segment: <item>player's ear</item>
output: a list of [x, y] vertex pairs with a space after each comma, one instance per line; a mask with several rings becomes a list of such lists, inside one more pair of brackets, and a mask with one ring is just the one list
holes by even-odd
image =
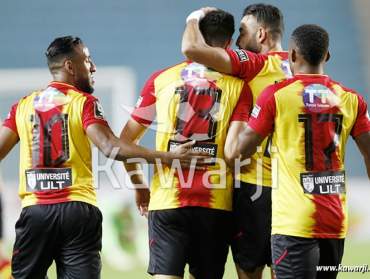
[[326, 55], [325, 62], [328, 62], [329, 61], [331, 56], [329, 50]]
[[70, 74], [70, 75], [74, 75], [74, 68], [73, 63], [70, 59], [67, 59], [64, 61], [64, 65], [63, 65], [66, 72]]
[[297, 58], [297, 54], [295, 49], [291, 49], [291, 60], [294, 64], [295, 63]]
[[233, 41], [231, 38], [230, 41], [229, 39], [225, 46], [226, 50], [228, 48], [231, 48]]
[[266, 40], [267, 36], [267, 30], [264, 28], [263, 27], [259, 27], [257, 34], [258, 34], [258, 38], [257, 38], [259, 42], [259, 43], [263, 43]]

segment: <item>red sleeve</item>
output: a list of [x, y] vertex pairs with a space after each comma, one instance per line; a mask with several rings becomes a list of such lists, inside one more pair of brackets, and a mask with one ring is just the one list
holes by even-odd
[[253, 109], [249, 120], [248, 124], [255, 132], [264, 137], [268, 135], [273, 131], [274, 127], [274, 120], [276, 113], [276, 106], [274, 94], [276, 91], [276, 87], [277, 86], [273, 85], [266, 88], [261, 94], [257, 100], [256, 104]]
[[97, 99], [91, 96], [90, 95], [87, 99], [84, 104], [82, 116], [82, 121], [84, 129], [86, 130], [89, 125], [94, 124], [99, 124], [107, 126], [109, 126], [109, 125], [105, 118], [103, 109], [101, 105]]
[[352, 128], [351, 132], [351, 136], [354, 138], [363, 133], [368, 132], [370, 131], [370, 121], [369, 114], [367, 109], [367, 105], [362, 96], [358, 95], [357, 94], [358, 100], [358, 112], [356, 120], [354, 125]]
[[160, 71], [153, 74], [147, 81], [142, 90], [139, 98], [137, 102], [134, 110], [131, 115], [134, 120], [143, 125], [150, 125], [154, 121], [156, 113], [156, 108], [155, 104], [156, 102], [155, 89], [154, 82], [156, 78], [162, 71]]
[[258, 54], [248, 51], [240, 49], [233, 50], [231, 49], [227, 49], [227, 52], [231, 60], [232, 66], [232, 75], [240, 78], [248, 82], [252, 80], [263, 68], [268, 57], [266, 55]]
[[14, 132], [18, 134], [16, 123], [16, 112], [18, 104], [18, 102], [11, 107], [11, 109], [3, 123], [3, 126], [8, 128], [14, 131]]
[[246, 82], [245, 82], [241, 93], [239, 97], [239, 99], [235, 107], [232, 115], [230, 119], [230, 122], [235, 121], [242, 121], [246, 122], [249, 120], [249, 116], [251, 111], [253, 101], [253, 97], [250, 88]]

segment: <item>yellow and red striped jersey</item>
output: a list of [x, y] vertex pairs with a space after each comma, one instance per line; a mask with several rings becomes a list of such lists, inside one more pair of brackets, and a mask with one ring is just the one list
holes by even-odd
[[[132, 114], [132, 118], [143, 125], [150, 125], [156, 116], [155, 128], [156, 132], [156, 149], [160, 151], [169, 151], [178, 144], [191, 140], [197, 141], [194, 149], [206, 152], [215, 158], [224, 158], [224, 148], [229, 122], [234, 119], [245, 121], [249, 116], [249, 111], [244, 109], [251, 106], [251, 97], [248, 86], [240, 79], [213, 71], [197, 63], [184, 62], [167, 69], [155, 73], [147, 82], [143, 89], [135, 110]], [[230, 211], [232, 207], [232, 195], [233, 181], [231, 172], [223, 161], [209, 167], [207, 171], [183, 169], [179, 168], [172, 172], [170, 167], [156, 165], [151, 185], [151, 194], [149, 210], [157, 210], [193, 206], [197, 206]], [[220, 169], [224, 169], [225, 173], [220, 173]]]
[[104, 117], [102, 108], [97, 99], [89, 94], [82, 92], [69, 84], [53, 82], [44, 90], [36, 91], [20, 100], [11, 110], [3, 125], [13, 130], [20, 137], [20, 174], [19, 193], [23, 207], [38, 204], [52, 204], [71, 201], [80, 201], [96, 205], [96, 194], [93, 183], [91, 160], [91, 146], [85, 130], [90, 124], [97, 123], [104, 125], [108, 125]]
[[[247, 82], [253, 96], [253, 105], [261, 93], [267, 86], [274, 84], [287, 78], [291, 77], [291, 73], [288, 60], [288, 52], [271, 52], [265, 55], [261, 54], [257, 54], [252, 52], [240, 49], [234, 50], [229, 50], [227, 51], [231, 60], [232, 66], [232, 75], [240, 78]], [[250, 158], [251, 160], [248, 166], [244, 167], [239, 174], [237, 174], [236, 179], [251, 184], [263, 186], [271, 186], [272, 182], [271, 175], [271, 159], [270, 150], [271, 138], [266, 138], [261, 144], [257, 152]]]
[[276, 152], [272, 152], [272, 157], [277, 159], [278, 169], [277, 188], [272, 190], [272, 233], [312, 238], [344, 238], [347, 230], [347, 216], [346, 183], [344, 161], [345, 147], [349, 134], [354, 138], [363, 133], [370, 131], [370, 123], [366, 104], [362, 97], [353, 91], [346, 88], [324, 75], [297, 75], [292, 78], [278, 84], [270, 86], [262, 93], [253, 110], [249, 122], [249, 126], [262, 136], [266, 136], [272, 132], [272, 148], [276, 147]]

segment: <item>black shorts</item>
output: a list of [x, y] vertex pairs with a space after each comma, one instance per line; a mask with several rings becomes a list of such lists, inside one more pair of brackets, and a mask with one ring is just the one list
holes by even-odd
[[338, 266], [341, 262], [344, 249], [344, 239], [318, 239], [306, 238], [282, 235], [272, 235], [272, 251], [275, 275], [277, 279], [335, 279], [338, 272], [317, 272], [317, 266]]
[[241, 188], [234, 188], [233, 203], [233, 214], [234, 230], [231, 245], [234, 262], [243, 270], [247, 272], [254, 272], [256, 268], [266, 265], [271, 265], [271, 245], [270, 241], [271, 237], [271, 187], [256, 186], [248, 183], [240, 182]]
[[231, 232], [231, 213], [226, 211], [199, 207], [185, 207], [176, 209], [149, 211], [149, 233], [150, 259], [148, 271], [152, 275], [157, 274], [183, 277], [185, 265], [189, 263], [189, 271], [195, 278], [206, 279], [222, 279], [224, 272], [224, 267], [227, 257]]
[[100, 256], [102, 231], [102, 216], [100, 210], [96, 207], [86, 203], [80, 202], [68, 202], [64, 203], [49, 205], [34, 205], [23, 208], [15, 227], [16, 233], [16, 238], [14, 246], [12, 262], [12, 274], [15, 279], [44, 279], [53, 260], [55, 260], [57, 270], [58, 278], [79, 279], [89, 279], [100, 278], [101, 262]]

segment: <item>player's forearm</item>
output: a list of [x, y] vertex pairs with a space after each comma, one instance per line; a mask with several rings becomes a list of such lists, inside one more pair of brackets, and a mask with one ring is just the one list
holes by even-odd
[[187, 23], [184, 34], [183, 33], [182, 46], [182, 51], [185, 56], [189, 59], [198, 62], [199, 57], [201, 60], [202, 49], [207, 47], [207, 45], [200, 31], [198, 21], [194, 19]]
[[145, 181], [143, 172], [140, 164], [136, 163], [130, 163], [124, 162], [124, 164], [126, 171], [129, 176], [131, 182], [135, 189], [141, 189], [147, 185], [148, 185]]
[[238, 149], [242, 157], [242, 159], [249, 158], [256, 152], [258, 145], [262, 142], [264, 138], [255, 133], [253, 129], [246, 127], [248, 128], [239, 135], [238, 145]]
[[141, 158], [145, 159], [149, 163], [155, 163], [158, 159], [164, 163], [168, 163], [171, 159], [171, 153], [150, 150], [144, 147], [135, 144], [131, 142], [125, 142], [113, 136], [100, 144], [101, 150], [106, 157], [114, 158], [115, 160], [124, 161], [131, 158]]
[[233, 167], [236, 159], [240, 157], [240, 154], [238, 146], [239, 146], [238, 141], [238, 136], [236, 136], [232, 142], [226, 141], [224, 151], [224, 157], [226, 162], [229, 167]]

